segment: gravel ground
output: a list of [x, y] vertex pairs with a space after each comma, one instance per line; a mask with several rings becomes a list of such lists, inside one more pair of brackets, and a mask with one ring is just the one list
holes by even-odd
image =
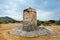
[[21, 23], [18, 24], [18, 23], [11, 24], [13, 23], [10, 24], [2, 24], [2, 27], [0, 29], [0, 40], [60, 40], [60, 25], [56, 25], [46, 26], [42, 26], [45, 27], [47, 29], [48, 29], [54, 33], [50, 35], [49, 35], [45, 36], [47, 35], [35, 37], [30, 38], [19, 36], [11, 35], [9, 32], [13, 29], [20, 27], [18, 26], [23, 26], [19, 24]]

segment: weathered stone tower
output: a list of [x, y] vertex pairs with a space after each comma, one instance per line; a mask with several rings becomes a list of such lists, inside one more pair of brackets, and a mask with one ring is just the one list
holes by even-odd
[[37, 19], [36, 10], [31, 8], [28, 8], [24, 10], [23, 13], [23, 26], [20, 26], [20, 29], [19, 27], [15, 29], [12, 29], [12, 31], [10, 31], [10, 35], [11, 34], [18, 36], [31, 37], [36, 37], [42, 35], [46, 35], [50, 34], [50, 31], [45, 28], [38, 27], [37, 24]]
[[36, 10], [31, 8], [28, 8], [24, 10], [23, 15], [23, 30], [26, 31], [32, 31], [37, 29], [37, 19]]

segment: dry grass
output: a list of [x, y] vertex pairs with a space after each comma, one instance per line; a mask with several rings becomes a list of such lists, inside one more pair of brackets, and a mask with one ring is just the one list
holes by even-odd
[[22, 26], [22, 24], [15, 23], [13, 24], [4, 24], [0, 25], [2, 26], [0, 29], [0, 40], [60, 40], [60, 25], [58, 25], [46, 26], [46, 28], [54, 32], [52, 33], [54, 34], [47, 36], [41, 36], [32, 38], [28, 38], [19, 36], [15, 36], [8, 33], [11, 29], [16, 28]]

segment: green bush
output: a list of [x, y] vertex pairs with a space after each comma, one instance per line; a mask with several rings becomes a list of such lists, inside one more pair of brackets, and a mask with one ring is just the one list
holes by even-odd
[[59, 25], [60, 25], [60, 20], [56, 21], [56, 24]]
[[42, 24], [41, 23], [40, 20], [37, 20], [37, 24], [38, 26]]
[[38, 20], [37, 19], [37, 24], [38, 26], [42, 24], [43, 23], [45, 22]]
[[9, 23], [7, 21], [3, 20], [0, 19], [0, 24], [5, 23]]
[[[37, 24], [38, 26], [42, 24], [43, 25], [47, 26], [53, 24], [55, 24], [57, 22], [54, 20], [43, 21], [37, 20]], [[59, 20], [57, 23], [58, 24], [60, 24]]]
[[51, 23], [50, 22], [46, 21], [44, 21], [43, 25], [47, 26]]
[[51, 23], [55, 23], [55, 20], [50, 20], [47, 22]]
[[0, 24], [4, 23], [4, 21], [2, 20], [0, 20]]

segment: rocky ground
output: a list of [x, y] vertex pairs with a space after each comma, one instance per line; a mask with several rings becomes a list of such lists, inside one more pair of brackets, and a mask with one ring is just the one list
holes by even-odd
[[28, 38], [20, 36], [11, 35], [9, 32], [10, 31], [12, 31], [10, 30], [21, 26], [23, 25], [18, 23], [11, 24], [12, 23], [8, 24], [2, 24], [0, 28], [0, 40], [60, 40], [60, 25], [56, 25], [46, 26], [41, 26], [46, 28], [53, 32], [53, 34], [46, 36], [42, 36], [30, 38]]

